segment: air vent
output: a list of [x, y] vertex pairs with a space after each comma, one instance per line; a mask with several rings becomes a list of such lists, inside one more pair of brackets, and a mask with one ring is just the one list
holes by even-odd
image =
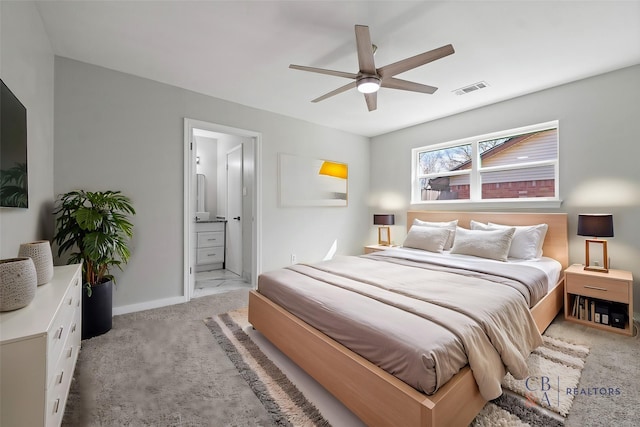
[[481, 81], [455, 90], [453, 92], [457, 95], [462, 95], [470, 93], [478, 90], [483, 89], [489, 86], [485, 81]]

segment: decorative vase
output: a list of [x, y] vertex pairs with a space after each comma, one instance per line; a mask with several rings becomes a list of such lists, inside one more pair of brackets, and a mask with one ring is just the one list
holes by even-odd
[[21, 244], [18, 255], [20, 257], [28, 257], [32, 259], [37, 273], [37, 285], [39, 286], [47, 283], [51, 281], [54, 273], [52, 253], [50, 242], [45, 240]]
[[35, 297], [37, 285], [37, 273], [32, 259], [27, 257], [20, 257], [0, 260], [0, 311], [9, 311], [18, 309], [27, 306]]

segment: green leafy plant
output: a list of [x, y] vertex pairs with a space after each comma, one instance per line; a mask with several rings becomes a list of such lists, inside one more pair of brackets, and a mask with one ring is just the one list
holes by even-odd
[[128, 240], [133, 236], [133, 226], [127, 215], [135, 215], [135, 211], [129, 198], [118, 191], [92, 192], [81, 190], [78, 190], [59, 195], [54, 212], [56, 216], [56, 232], [53, 239], [58, 246], [58, 255], [71, 251], [68, 262], [73, 263], [83, 262], [84, 284], [90, 297], [92, 287], [110, 280], [115, 283], [115, 279], [109, 272], [111, 267], [116, 267], [122, 270], [122, 266], [127, 263], [130, 257], [130, 251], [128, 247]]

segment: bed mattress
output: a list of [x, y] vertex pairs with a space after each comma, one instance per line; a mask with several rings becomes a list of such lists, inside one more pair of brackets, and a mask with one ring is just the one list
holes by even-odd
[[358, 257], [342, 257], [312, 265], [301, 264], [262, 274], [258, 282], [258, 291], [299, 318], [423, 393], [433, 394], [468, 363], [484, 398], [489, 400], [501, 395], [500, 383], [507, 371], [517, 378], [526, 378], [526, 358], [531, 350], [541, 344], [541, 338], [528, 308], [544, 295], [553, 276], [552, 268], [538, 268], [517, 263], [486, 263], [461, 257], [433, 257], [418, 251], [397, 249]]

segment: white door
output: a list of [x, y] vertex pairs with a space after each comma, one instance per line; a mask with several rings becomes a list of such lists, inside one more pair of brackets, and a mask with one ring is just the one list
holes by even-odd
[[242, 145], [239, 145], [227, 153], [227, 225], [226, 246], [225, 269], [242, 276], [242, 214], [243, 190]]
[[188, 201], [189, 199], [188, 214], [186, 220], [187, 225], [185, 230], [185, 234], [189, 234], [188, 247], [189, 254], [187, 268], [188, 266], [188, 292], [185, 292], [185, 295], [189, 301], [195, 290], [195, 271], [196, 253], [196, 239], [195, 226], [197, 206], [197, 156], [196, 158], [197, 148], [196, 139], [192, 128], [189, 133], [189, 160], [188, 158], [189, 165], [187, 173], [189, 176], [189, 183], [188, 190], [189, 194]]

